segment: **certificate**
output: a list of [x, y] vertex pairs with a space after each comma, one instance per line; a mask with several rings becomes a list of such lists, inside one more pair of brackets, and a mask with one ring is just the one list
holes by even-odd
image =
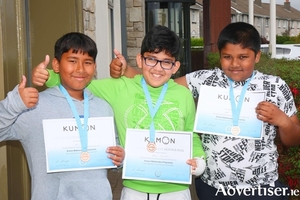
[[[265, 100], [265, 91], [247, 91], [243, 102], [240, 114], [238, 121], [238, 127], [234, 126], [233, 128], [232, 112], [229, 94], [229, 89], [220, 88], [202, 85], [200, 88], [199, 98], [198, 101], [195, 122], [194, 127], [194, 131], [199, 133], [212, 134], [235, 137], [255, 139], [261, 139], [263, 131], [263, 121], [257, 119], [257, 115], [254, 109], [257, 107], [258, 103]], [[238, 101], [239, 95], [241, 91], [234, 90], [234, 95], [235, 101]], [[233, 129], [237, 127], [238, 131], [237, 134], [234, 134]]]
[[149, 148], [149, 130], [131, 129], [127, 129], [126, 136], [125, 149], [126, 155], [124, 161], [122, 178], [125, 179], [146, 180], [150, 181], [169, 182], [176, 183], [191, 184], [191, 170], [190, 165], [186, 164], [187, 160], [192, 158], [192, 132], [155, 131], [155, 145]]
[[116, 145], [115, 129], [113, 117], [101, 117], [97, 118], [88, 118], [88, 125], [87, 142], [88, 146], [87, 151], [90, 157], [88, 161], [84, 162], [79, 158], [82, 152], [80, 137], [75, 119], [51, 119], [43, 120], [44, 139], [45, 143], [46, 157], [47, 173], [55, 172], [70, 171], [83, 170], [107, 168], [114, 168], [116, 167], [108, 156], [106, 152], [107, 147]]

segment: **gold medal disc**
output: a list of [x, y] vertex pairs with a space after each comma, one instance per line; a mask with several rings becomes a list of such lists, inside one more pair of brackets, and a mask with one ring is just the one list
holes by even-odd
[[237, 135], [239, 135], [241, 130], [240, 129], [238, 126], [232, 126], [231, 129], [231, 133], [236, 136]]
[[154, 152], [156, 149], [156, 144], [154, 143], [148, 143], [147, 146], [147, 150], [150, 152]]
[[88, 162], [90, 159], [90, 154], [87, 152], [82, 152], [80, 156], [81, 161], [86, 162]]

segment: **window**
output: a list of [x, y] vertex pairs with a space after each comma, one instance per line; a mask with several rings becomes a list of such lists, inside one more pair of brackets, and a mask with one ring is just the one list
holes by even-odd
[[300, 22], [296, 23], [298, 24], [297, 27], [299, 30], [300, 28]]
[[291, 28], [294, 29], [296, 28], [296, 21], [292, 21], [291, 24]]
[[281, 20], [280, 19], [276, 22], [278, 22], [278, 28], [282, 27], [281, 26]]
[[[114, 23], [113, 18], [113, 0], [108, 0], [108, 6], [109, 12], [108, 19], [110, 23], [109, 24], [110, 28], [109, 26], [109, 33], [110, 31], [109, 35], [112, 36], [114, 35], [114, 28], [113, 28], [114, 26], [113, 21]], [[108, 41], [110, 44], [111, 50], [110, 48], [112, 57], [113, 59], [115, 55], [114, 56], [113, 47], [115, 46], [114, 43], [114, 37], [110, 37], [109, 41]]]
[[[191, 55], [190, 49], [191, 27], [191, 23], [190, 23], [193, 19], [192, 13], [190, 8], [191, 4], [191, 0], [181, 0], [181, 2], [169, 1], [165, 1], [158, 2], [154, 0], [145, 0], [145, 23], [146, 31], [150, 30], [153, 26], [158, 24], [166, 26], [176, 33], [182, 40], [182, 47], [183, 51], [181, 51], [180, 60], [181, 66], [177, 73], [174, 76], [174, 78], [184, 75], [192, 70], [190, 57]], [[195, 10], [195, 21], [198, 22], [199, 18], [198, 10]]]
[[236, 22], [236, 15], [232, 15], [231, 20], [232, 23]]
[[260, 26], [261, 18], [256, 18], [256, 26]]
[[287, 26], [287, 20], [283, 20], [282, 24], [283, 22], [282, 26], [285, 30]]
[[191, 20], [193, 24], [196, 24], [197, 23], [196, 18], [196, 14], [195, 10], [192, 10], [192, 15]]
[[290, 54], [291, 53], [291, 49], [285, 48], [283, 48], [283, 54]]
[[249, 16], [245, 15], [243, 17], [243, 22], [247, 22], [246, 23], [248, 22], [248, 17]]
[[283, 54], [283, 49], [281, 48], [276, 48], [276, 54]]
[[262, 47], [261, 50], [262, 53], [269, 53], [269, 47]]
[[277, 46], [276, 50], [276, 54], [281, 54], [279, 55], [284, 54], [282, 55], [290, 54], [291, 50], [292, 49], [286, 48], [278, 48]]
[[269, 25], [269, 19], [267, 17], [265, 20], [266, 27], [270, 26]]

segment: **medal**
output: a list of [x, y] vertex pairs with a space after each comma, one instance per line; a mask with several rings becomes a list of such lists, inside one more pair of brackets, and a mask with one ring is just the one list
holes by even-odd
[[84, 162], [88, 162], [90, 159], [90, 154], [87, 152], [82, 152], [80, 156], [81, 161]]
[[[239, 96], [236, 97], [234, 94], [233, 87], [233, 83], [234, 81], [229, 78], [228, 79], [230, 83], [230, 89], [229, 91], [230, 99], [232, 114], [232, 123], [233, 125], [230, 130], [231, 134], [235, 136], [239, 135], [241, 132], [241, 130], [238, 125], [241, 111], [243, 103], [246, 93], [248, 86], [253, 77], [254, 74], [252, 73], [251, 77], [248, 79], [242, 88], [242, 89]], [[234, 102], [237, 101], [237, 104]], [[238, 97], [240, 98], [237, 98]]]
[[153, 152], [156, 150], [156, 144], [151, 142], [147, 144], [147, 150], [152, 153]]
[[153, 120], [156, 113], [162, 103], [168, 87], [168, 83], [165, 83], [162, 88], [162, 90], [156, 103], [155, 106], [153, 106], [152, 101], [149, 90], [148, 90], [146, 82], [144, 78], [142, 78], [141, 81], [143, 89], [146, 99], [150, 115], [152, 120], [151, 121], [149, 133], [150, 133], [150, 141], [147, 145], [146, 147], [149, 152], [153, 152], [156, 150], [155, 137], [155, 131], [154, 120]]
[[80, 160], [84, 163], [89, 161], [90, 159], [90, 155], [87, 151], [88, 142], [87, 139], [87, 134], [88, 130], [87, 130], [89, 114], [89, 103], [88, 96], [86, 92], [83, 92], [84, 100], [84, 114], [83, 125], [80, 119], [80, 117], [77, 111], [73, 101], [71, 97], [65, 88], [61, 85], [59, 85], [59, 88], [66, 98], [74, 116], [76, 120], [76, 123], [77, 125], [80, 138], [81, 148], [82, 152], [80, 155]]
[[231, 129], [231, 133], [236, 136], [237, 135], [239, 135], [241, 131], [239, 127], [237, 126], [232, 126]]

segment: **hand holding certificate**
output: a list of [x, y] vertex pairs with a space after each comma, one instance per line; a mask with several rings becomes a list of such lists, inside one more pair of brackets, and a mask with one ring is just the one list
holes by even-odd
[[233, 98], [230, 98], [228, 89], [206, 86], [202, 85], [200, 90], [194, 128], [195, 132], [210, 134], [214, 134], [226, 136], [242, 137], [243, 138], [260, 139], [262, 136], [263, 122], [256, 117], [255, 108], [259, 102], [264, 101], [265, 97], [265, 91], [247, 91], [243, 100], [239, 116], [237, 119], [237, 125], [233, 125], [233, 118], [236, 113], [232, 112], [232, 107], [230, 99], [233, 99], [233, 101], [238, 101], [240, 96], [240, 91], [235, 91], [235, 94]]
[[114, 168], [116, 167], [108, 156], [106, 152], [107, 147], [111, 146], [115, 146], [115, 133], [113, 117], [102, 117], [100, 118], [89, 118], [87, 128], [88, 133], [87, 135], [88, 147], [86, 152], [82, 152], [80, 137], [75, 119], [55, 119], [43, 120], [44, 138], [46, 151], [47, 171], [48, 173], [53, 172], [82, 170], [106, 168]]
[[149, 130], [127, 129], [125, 149], [126, 154], [123, 166], [123, 179], [149, 180], [152, 181], [169, 182], [191, 184], [191, 167], [185, 162], [192, 157], [192, 132], [156, 131], [154, 143], [151, 143], [149, 139]]

